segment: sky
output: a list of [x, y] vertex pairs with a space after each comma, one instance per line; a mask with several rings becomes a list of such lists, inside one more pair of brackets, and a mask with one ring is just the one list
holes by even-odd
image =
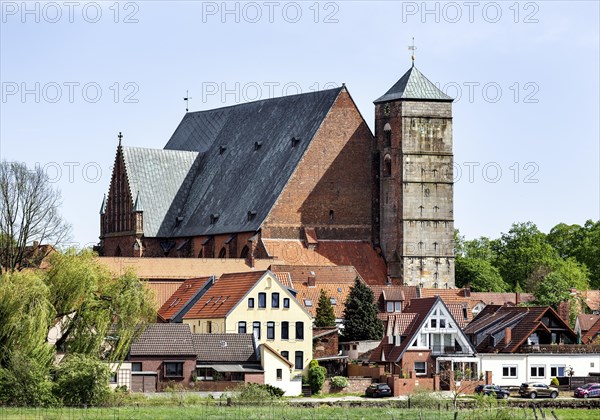
[[455, 226], [468, 238], [497, 237], [515, 222], [533, 221], [545, 233], [559, 222], [583, 224], [588, 219], [600, 220], [600, 50], [599, 1], [470, 1], [460, 2], [344, 1], [304, 2], [282, 1], [233, 2], [209, 1], [113, 1], [38, 2], [2, 1], [0, 27], [0, 159], [41, 166], [64, 197], [60, 213], [73, 225], [72, 244], [81, 247], [98, 243], [100, 204], [109, 186], [120, 131], [125, 145], [162, 149], [184, 116], [188, 91], [191, 112], [273, 97], [330, 88], [345, 83], [366, 121], [373, 128], [375, 99], [383, 94], [410, 68], [413, 36], [416, 67], [454, 99], [453, 109], [455, 192]]

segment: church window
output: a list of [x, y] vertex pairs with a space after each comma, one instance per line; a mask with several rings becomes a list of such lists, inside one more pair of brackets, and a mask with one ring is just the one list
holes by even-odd
[[221, 249], [219, 253], [219, 258], [226, 258], [226, 248], [225, 247], [221, 248]]
[[330, 224], [334, 222], [334, 210], [330, 210], [329, 213], [329, 222]]
[[122, 256], [122, 251], [120, 247], [121, 246], [117, 246], [116, 250], [115, 251], [115, 256], [119, 257]]
[[391, 127], [389, 123], [386, 123], [384, 127], [384, 146], [386, 147], [390, 147], [391, 145]]
[[389, 177], [391, 176], [392, 164], [390, 155], [386, 155], [384, 158], [383, 172], [383, 176], [385, 177]]
[[429, 188], [425, 188], [424, 191], [424, 195], [425, 197], [429, 197], [430, 195], [430, 190]]
[[241, 258], [247, 258], [249, 253], [249, 249], [248, 246], [244, 246], [241, 252], [240, 257]]

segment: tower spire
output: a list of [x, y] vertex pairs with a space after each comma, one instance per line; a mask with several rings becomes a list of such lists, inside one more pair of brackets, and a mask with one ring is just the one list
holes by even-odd
[[186, 91], [186, 96], [183, 98], [186, 103], [186, 112], [189, 112], [189, 100], [193, 98], [191, 97], [189, 97], [189, 93], [187, 89]]
[[415, 55], [415, 51], [417, 48], [414, 43], [414, 37], [412, 37], [412, 45], [408, 46], [408, 50], [411, 50], [412, 52], [411, 58], [412, 60], [412, 65], [414, 68]]
[[119, 148], [121, 145], [121, 143], [123, 136], [121, 132], [119, 132], [118, 136], [119, 144]]

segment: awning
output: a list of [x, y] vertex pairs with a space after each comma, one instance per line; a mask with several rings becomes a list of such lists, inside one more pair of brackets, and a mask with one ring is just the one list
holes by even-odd
[[231, 365], [223, 364], [209, 364], [205, 365], [197, 365], [196, 368], [211, 368], [216, 371], [221, 373], [228, 372], [236, 372], [257, 373], [262, 373], [263, 371], [259, 366], [255, 367], [249, 366], [236, 365], [232, 364]]
[[332, 356], [316, 358], [314, 360], [320, 361], [335, 360], [341, 360], [348, 359], [349, 356], [345, 355], [344, 356], [340, 355], [335, 355], [337, 356]]

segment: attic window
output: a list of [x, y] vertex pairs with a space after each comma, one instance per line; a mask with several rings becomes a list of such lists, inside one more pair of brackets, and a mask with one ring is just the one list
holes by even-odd
[[297, 146], [300, 141], [300, 138], [292, 137], [291, 141], [291, 145], [293, 148]]
[[331, 305], [337, 305], [337, 299], [335, 298], [330, 298], [330, 301]]
[[308, 299], [304, 299], [304, 303], [306, 307], [312, 307], [313, 305], [312, 300]]
[[262, 146], [263, 142], [261, 141], [256, 141], [254, 145], [254, 149], [255, 151], [259, 150]]
[[247, 216], [247, 220], [250, 221], [254, 220], [256, 216], [257, 212], [253, 210], [249, 211], [248, 210]]
[[227, 147], [226, 145], [222, 145], [220, 146], [219, 147], [219, 154], [221, 155], [226, 151]]
[[183, 220], [183, 217], [182, 216], [178, 216], [177, 218], [176, 216], [175, 225], [178, 226], [179, 226]]
[[218, 220], [220, 216], [218, 213], [216, 214], [211, 214], [210, 217], [210, 224], [215, 224]]

